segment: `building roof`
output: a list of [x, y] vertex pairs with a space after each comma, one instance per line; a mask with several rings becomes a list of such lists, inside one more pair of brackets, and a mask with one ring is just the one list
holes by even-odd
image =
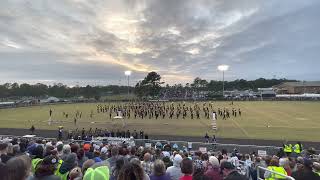
[[300, 81], [298, 82], [286, 82], [282, 83], [279, 85], [273, 86], [276, 87], [285, 87], [289, 86], [296, 87], [315, 87], [319, 86], [320, 88], [320, 81]]

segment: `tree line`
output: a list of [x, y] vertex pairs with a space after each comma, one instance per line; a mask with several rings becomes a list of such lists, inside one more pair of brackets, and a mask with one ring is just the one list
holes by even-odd
[[[79, 86], [70, 87], [64, 84], [60, 83], [52, 85], [47, 85], [39, 83], [35, 84], [29, 84], [25, 83], [21, 84], [15, 83], [6, 83], [1, 85], [0, 86], [0, 98], [17, 97], [35, 97], [52, 96], [60, 98], [69, 98], [82, 96], [86, 98], [94, 98], [98, 99], [102, 96], [127, 94], [128, 88], [127, 86], [110, 85], [106, 86], [92, 86], [88, 85], [83, 87]], [[221, 94], [223, 83], [223, 81], [207, 80], [196, 77], [192, 83], [168, 85], [161, 81], [161, 76], [155, 72], [150, 72], [144, 79], [140, 81], [133, 87], [129, 87], [129, 91], [139, 97], [160, 97], [163, 92], [169, 92], [185, 94], [186, 93], [199, 93], [202, 91], [207, 91]], [[279, 79], [269, 79], [259, 78], [259, 79], [248, 81], [243, 79], [239, 79], [232, 81], [225, 81], [225, 90], [251, 90], [255, 91], [259, 88], [265, 88], [274, 86], [284, 82], [292, 82], [297, 80]]]
[[[39, 83], [35, 84], [30, 84], [24, 83], [19, 85], [18, 83], [7, 83], [0, 85], [0, 98], [17, 97], [37, 97], [52, 96], [60, 98], [67, 98], [78, 97], [82, 96], [85, 98], [94, 98], [98, 99], [102, 96], [113, 95], [118, 95], [127, 93], [128, 87], [126, 86], [111, 85], [105, 86], [92, 86], [88, 85], [83, 87], [79, 86], [70, 87], [64, 84], [59, 83], [52, 85], [47, 85]], [[133, 86], [128, 88], [133, 92]]]

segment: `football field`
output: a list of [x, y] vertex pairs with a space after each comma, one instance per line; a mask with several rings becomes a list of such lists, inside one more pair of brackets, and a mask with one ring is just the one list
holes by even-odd
[[[250, 139], [283, 140], [319, 141], [320, 133], [320, 102], [292, 101], [253, 101], [243, 101], [239, 102], [235, 101], [233, 106], [228, 102], [219, 102], [213, 101], [205, 103], [212, 103], [215, 110], [219, 108], [228, 108], [230, 111], [232, 107], [236, 109], [240, 108], [242, 112], [242, 116], [232, 117], [224, 121], [219, 117], [217, 121], [218, 130], [214, 131], [211, 127], [211, 119], [206, 119], [202, 113], [200, 119], [191, 119], [189, 113], [186, 119], [181, 118], [183, 117], [170, 119], [166, 116], [163, 120], [161, 117], [157, 119], [153, 118], [135, 119], [132, 113], [130, 119], [124, 119], [127, 125], [123, 128], [121, 120], [114, 120], [109, 118], [109, 113], [97, 113], [97, 104], [109, 105], [117, 103], [90, 103], [49, 105], [6, 109], [0, 109], [0, 128], [21, 128], [28, 129], [33, 125], [38, 129], [45, 129], [56, 130], [59, 125], [63, 126], [65, 130], [74, 129], [91, 128], [98, 128], [112, 130], [122, 129], [141, 130], [151, 135], [188, 136], [203, 136], [207, 132], [211, 135], [215, 134], [219, 137], [229, 138]], [[82, 117], [77, 119], [77, 125], [74, 124], [75, 115], [77, 111], [82, 112]], [[51, 125], [48, 124], [50, 108], [53, 112]], [[187, 107], [193, 105], [193, 102], [186, 102]], [[68, 118], [63, 116], [63, 112], [69, 114]], [[203, 102], [196, 102], [202, 107]], [[92, 110], [93, 114], [91, 118], [90, 114]], [[173, 102], [176, 104], [183, 102]]]

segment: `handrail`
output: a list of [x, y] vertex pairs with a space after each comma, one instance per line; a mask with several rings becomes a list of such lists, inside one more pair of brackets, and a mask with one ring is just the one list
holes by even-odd
[[260, 180], [265, 180], [261, 178], [260, 177], [260, 170], [259, 172], [260, 169], [266, 171], [273, 173], [271, 174], [276, 174], [286, 178], [288, 180], [296, 180], [294, 178], [290, 176], [284, 175], [275, 171], [270, 170], [266, 168], [258, 166], [257, 169], [257, 179]]

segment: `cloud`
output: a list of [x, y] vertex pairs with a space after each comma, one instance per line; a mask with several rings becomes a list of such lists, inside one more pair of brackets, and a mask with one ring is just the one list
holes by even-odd
[[63, 0], [59, 1], [0, 1], [0, 73], [2, 81], [8, 80], [13, 81], [45, 82], [62, 81], [72, 84], [76, 81], [84, 83], [119, 83], [125, 70], [133, 70], [132, 83], [142, 78], [150, 71], [158, 71], [169, 83], [186, 83], [198, 76], [209, 79], [219, 79], [220, 75], [216, 67], [220, 64], [230, 64], [230, 71], [226, 72], [226, 79], [246, 78], [251, 79], [262, 77], [269, 78], [273, 76], [309, 80], [320, 76], [318, 69], [320, 65], [319, 57], [320, 39], [318, 32], [320, 25], [318, 20], [320, 4], [317, 0], [306, 1], [276, 0], [267, 1], [245, 0], [234, 1], [190, 0], [163, 1], [151, 0], [127, 1], [129, 0], [109, 1], [95, 0], [91, 1], [73, 0]]

